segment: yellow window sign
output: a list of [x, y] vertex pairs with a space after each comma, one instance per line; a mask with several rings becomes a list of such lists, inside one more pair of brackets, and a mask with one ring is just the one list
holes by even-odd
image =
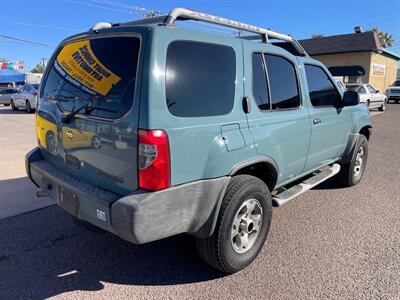
[[90, 45], [90, 41], [82, 41], [67, 45], [63, 48], [57, 57], [55, 67], [68, 81], [77, 86], [90, 93], [94, 92], [106, 96], [112, 87], [122, 79], [115, 74], [100, 62], [93, 52]]

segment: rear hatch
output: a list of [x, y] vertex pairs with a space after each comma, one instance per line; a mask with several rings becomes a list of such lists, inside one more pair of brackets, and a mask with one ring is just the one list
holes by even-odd
[[[41, 87], [39, 107], [36, 120], [38, 140], [45, 159], [65, 172], [92, 184], [120, 194], [126, 194], [137, 189], [137, 147], [138, 101], [136, 96], [139, 92], [137, 76], [140, 57], [141, 40], [139, 34], [109, 35], [102, 34], [74, 40], [66, 43], [57, 50], [47, 68], [45, 77]], [[71, 112], [80, 111], [70, 118], [66, 118]]]

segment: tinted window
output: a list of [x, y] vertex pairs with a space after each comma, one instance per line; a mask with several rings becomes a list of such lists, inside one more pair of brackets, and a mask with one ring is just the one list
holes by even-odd
[[359, 86], [360, 88], [360, 85], [346, 85], [347, 90], [352, 91], [356, 91]]
[[100, 108], [92, 111], [91, 115], [109, 118], [117, 118], [122, 116], [130, 109], [133, 101], [140, 44], [139, 38], [133, 37], [108, 37], [75, 42], [68, 44], [61, 49], [51, 66], [42, 88], [42, 97], [46, 100], [58, 100], [65, 111], [71, 111], [89, 103]]
[[252, 61], [252, 76], [253, 94], [255, 101], [260, 109], [269, 110], [270, 106], [268, 94], [268, 88], [267, 84], [266, 73], [262, 57], [262, 54], [253, 54]]
[[340, 95], [336, 89], [334, 85], [328, 76], [323, 69], [317, 66], [309, 65], [305, 65], [305, 69], [306, 73], [309, 92], [310, 99], [313, 106], [333, 106], [336, 102]]
[[298, 91], [298, 87], [296, 75], [294, 67], [289, 61], [282, 57], [273, 55], [264, 55], [268, 72], [268, 76], [271, 96], [272, 109], [280, 109], [295, 108], [300, 106], [300, 100]]
[[32, 87], [33, 85], [34, 89], [38, 90], [39, 84], [33, 84]]
[[233, 49], [229, 47], [205, 43], [182, 41], [175, 41], [170, 44], [167, 51], [166, 76], [166, 98], [168, 109], [173, 115], [183, 117], [196, 117], [228, 114], [232, 109], [234, 101], [236, 69], [235, 53]]
[[367, 88], [370, 93], [376, 93], [376, 91], [372, 86], [368, 85], [366, 85]]
[[358, 93], [366, 93], [366, 89], [362, 86], [361, 86], [358, 91]]
[[400, 86], [400, 80], [398, 80], [396, 81], [391, 85], [394, 86]]

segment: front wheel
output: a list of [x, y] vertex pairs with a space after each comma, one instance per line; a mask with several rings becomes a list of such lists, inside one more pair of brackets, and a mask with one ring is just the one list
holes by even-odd
[[11, 107], [13, 111], [19, 110], [18, 109], [15, 105], [13, 99], [11, 99], [10, 102]]
[[32, 113], [33, 111], [31, 107], [30, 103], [27, 99], [26, 101], [26, 109], [27, 113]]
[[387, 101], [385, 98], [382, 104], [378, 109], [380, 111], [385, 111], [386, 109], [386, 105]]
[[272, 214], [272, 201], [270, 191], [264, 182], [255, 177], [247, 175], [239, 175], [232, 178], [229, 184], [222, 202], [215, 230], [211, 237], [203, 239], [197, 239], [196, 242], [197, 249], [201, 257], [211, 266], [225, 273], [234, 273], [248, 266], [258, 255], [261, 250], [267, 236], [270, 227]]
[[367, 161], [368, 155], [368, 143], [367, 139], [364, 135], [360, 135], [358, 142], [354, 150], [352, 159], [350, 163], [341, 165], [341, 169], [337, 177], [338, 180], [341, 185], [347, 187], [354, 186], [360, 182], [364, 173]]

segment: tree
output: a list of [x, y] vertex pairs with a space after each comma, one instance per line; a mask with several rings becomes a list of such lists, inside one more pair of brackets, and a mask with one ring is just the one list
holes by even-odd
[[155, 17], [162, 15], [163, 14], [159, 11], [154, 9], [143, 9], [138, 12], [137, 13], [138, 17], [142, 19], [144, 18], [148, 18]]
[[313, 39], [322, 38], [325, 36], [322, 34], [312, 34], [311, 38]]
[[371, 28], [370, 31], [374, 32], [377, 36], [382, 46], [383, 47], [385, 48], [393, 46], [393, 45], [395, 42], [395, 41], [393, 37], [390, 33], [381, 31], [377, 28]]
[[44, 67], [42, 63], [41, 64], [37, 64], [31, 71], [33, 73], [43, 73], [44, 69]]

